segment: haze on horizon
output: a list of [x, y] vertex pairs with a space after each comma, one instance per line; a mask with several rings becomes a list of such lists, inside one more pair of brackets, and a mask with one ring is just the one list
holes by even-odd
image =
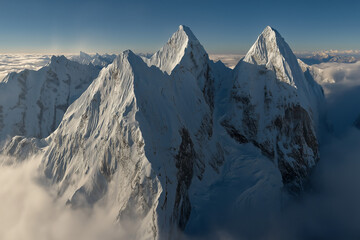
[[92, 53], [118, 53], [126, 49], [131, 49], [136, 52], [153, 52], [160, 48], [181, 23], [190, 27], [208, 52], [214, 54], [245, 54], [261, 31], [268, 25], [272, 26], [282, 34], [295, 52], [327, 50], [333, 49], [340, 50], [353, 50], [360, 49], [358, 25], [358, 13], [360, 9], [360, 3], [355, 1], [311, 1], [307, 0], [294, 2], [285, 0], [244, 2], [225, 0], [220, 4], [216, 1], [161, 1], [151, 2], [142, 0], [130, 2], [109, 0], [103, 1], [72, 1], [68, 0], [60, 1], [53, 1], [37, 0], [33, 1], [17, 0], [6, 0], [1, 2], [0, 27], [2, 31], [0, 38], [0, 54], [9, 53], [30, 53], [53, 54], [77, 53], [81, 50]]

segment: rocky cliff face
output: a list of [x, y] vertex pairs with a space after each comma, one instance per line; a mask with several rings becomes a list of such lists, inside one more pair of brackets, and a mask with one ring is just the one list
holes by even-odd
[[359, 129], [360, 129], [360, 115], [359, 118], [358, 116], [354, 122], [354, 126]]
[[104, 68], [81, 96], [70, 105], [57, 128], [49, 137], [40, 140], [15, 137], [2, 150], [10, 155], [28, 156], [35, 152], [42, 158], [40, 169], [58, 192], [58, 197], [74, 207], [91, 206], [100, 202], [108, 204], [116, 210], [116, 220], [138, 219], [138, 239], [173, 239], [179, 231], [191, 231], [212, 212], [207, 206], [216, 206], [217, 210], [250, 208], [265, 205], [280, 206], [279, 197], [284, 186], [292, 192], [300, 192], [304, 181], [319, 158], [316, 134], [317, 108], [316, 101], [320, 98], [306, 79], [289, 47], [277, 32], [267, 27], [247, 55], [232, 72], [222, 64], [210, 61], [206, 52], [189, 28], [181, 25], [165, 46], [153, 55], [151, 59], [141, 58], [128, 50], [120, 54], [113, 63]]

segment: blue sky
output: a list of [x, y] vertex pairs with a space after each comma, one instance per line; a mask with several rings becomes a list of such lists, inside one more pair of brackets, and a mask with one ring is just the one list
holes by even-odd
[[360, 49], [360, 1], [305, 0], [231, 1], [227, 0], [217, 1], [190, 1], [186, 0], [178, 1], [138, 1], [134, 0], [122, 1], [102, 0], [104, 1], [60, 0], [55, 1], [49, 0], [0, 0], [0, 53], [24, 52], [29, 53], [74, 53], [81, 50], [89, 52], [111, 52], [116, 53], [126, 49], [131, 49], [137, 52], [154, 52], [163, 45], [180, 24], [189, 26], [209, 53], [245, 53], [268, 24], [279, 31], [294, 51], [307, 51], [334, 49], [344, 50], [349, 49]]

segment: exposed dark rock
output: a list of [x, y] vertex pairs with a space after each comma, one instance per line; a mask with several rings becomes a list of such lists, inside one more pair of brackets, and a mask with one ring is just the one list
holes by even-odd
[[238, 142], [242, 144], [243, 143], [247, 143], [249, 142], [247, 138], [238, 131], [235, 127], [230, 124], [228, 120], [225, 120], [221, 122], [221, 124], [225, 129], [230, 136]]
[[214, 106], [214, 92], [215, 94], [214, 80], [212, 77], [210, 67], [208, 63], [206, 66], [206, 70], [204, 73], [205, 80], [203, 89], [202, 90], [204, 97], [205, 101], [206, 101], [210, 108], [211, 112], [213, 112]]
[[216, 146], [217, 150], [213, 156], [210, 162], [209, 163], [212, 168], [218, 173], [220, 173], [219, 169], [223, 164], [225, 161], [224, 151], [220, 143], [217, 143]]
[[354, 122], [354, 126], [360, 130], [360, 114], [359, 116]]
[[188, 192], [194, 173], [194, 163], [196, 159], [196, 154], [192, 140], [187, 129], [183, 128], [180, 132], [182, 140], [179, 149], [178, 153], [175, 157], [176, 161], [176, 168], [178, 169], [177, 176], [177, 183], [175, 201], [173, 213], [173, 220], [181, 230], [184, 230], [191, 213], [191, 205]]
[[0, 105], [0, 131], [4, 128], [5, 124], [4, 126], [4, 120], [3, 113], [4, 115], [3, 110], [3, 106]]
[[[229, 135], [231, 137], [241, 144], [246, 143], [252, 143], [261, 150], [262, 154], [272, 160], [277, 164], [282, 176], [283, 182], [286, 187], [290, 192], [297, 193], [303, 189], [303, 185], [317, 161], [319, 160], [318, 143], [312, 121], [307, 111], [299, 105], [279, 106], [284, 109], [284, 113], [275, 118], [270, 125], [266, 126], [269, 136], [275, 134], [276, 140], [271, 138], [258, 140], [258, 118], [255, 112], [255, 106], [251, 104], [251, 100], [249, 96], [235, 94], [237, 92], [233, 89], [232, 97], [237, 105], [239, 111], [242, 111], [242, 116], [241, 123], [235, 123], [228, 117], [220, 123], [225, 129]], [[268, 111], [270, 106], [266, 106], [266, 104], [270, 105], [272, 94], [264, 86], [264, 95], [265, 107], [264, 111]]]
[[[314, 164], [319, 160], [318, 143], [316, 138], [315, 131], [311, 124], [311, 120], [309, 115], [306, 110], [299, 105], [295, 105], [287, 108], [285, 111], [285, 115], [283, 119], [276, 119], [275, 124], [280, 134], [279, 138], [283, 137], [287, 141], [287, 145], [282, 146], [291, 150], [287, 153], [282, 151], [278, 144], [277, 146], [278, 164], [284, 182], [292, 192], [297, 192], [303, 189], [303, 182], [310, 173]], [[310, 155], [308, 149], [309, 147], [311, 150]], [[295, 161], [289, 161], [289, 159], [293, 159]]]

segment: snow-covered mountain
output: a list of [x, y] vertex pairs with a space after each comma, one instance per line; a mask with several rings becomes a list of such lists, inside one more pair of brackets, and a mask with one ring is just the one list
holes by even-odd
[[70, 59], [79, 63], [82, 64], [88, 65], [91, 64], [95, 66], [97, 66], [101, 68], [106, 66], [113, 62], [116, 57], [116, 55], [114, 54], [105, 54], [101, 55], [97, 53], [94, 55], [90, 55], [84, 52], [80, 51], [80, 54], [76, 56], [71, 56]]
[[250, 208], [270, 206], [272, 210], [280, 208], [283, 187], [293, 193], [299, 192], [319, 158], [316, 130], [319, 110], [323, 96], [321, 87], [312, 80], [305, 77], [292, 51], [277, 31], [267, 27], [244, 58], [234, 70], [225, 67], [221, 62], [215, 63], [211, 61], [203, 47], [188, 27], [180, 26], [166, 44], [149, 59], [139, 57], [129, 50], [122, 53], [109, 65], [103, 68], [97, 77], [80, 97], [69, 106], [58, 127], [49, 137], [40, 140], [15, 137], [4, 147], [3, 152], [23, 157], [35, 152], [42, 158], [40, 170], [56, 190], [61, 200], [76, 207], [105, 203], [115, 209], [114, 219], [121, 221], [137, 219], [138, 239], [173, 239], [179, 231], [196, 232], [198, 226], [217, 212], [235, 212]]
[[0, 84], [0, 141], [16, 135], [41, 138], [46, 137], [56, 129], [60, 122], [68, 106], [72, 103], [85, 91], [92, 81], [98, 74], [99, 70], [93, 66], [84, 65], [68, 60], [64, 56], [56, 57], [54, 55], [48, 65], [37, 71], [31, 70], [25, 70], [21, 72], [8, 74]]
[[321, 102], [324, 96], [321, 88], [314, 80], [305, 78], [295, 56], [288, 45], [276, 30], [268, 26], [258, 38], [244, 58], [234, 69], [234, 82], [231, 92], [231, 103], [228, 107], [227, 115], [221, 123], [232, 137], [241, 143], [250, 142], [259, 147], [264, 154], [270, 158], [279, 169], [282, 175], [283, 182], [296, 191], [302, 189], [303, 180], [307, 177], [319, 158], [316, 131], [317, 123], [319, 118], [318, 114]]

